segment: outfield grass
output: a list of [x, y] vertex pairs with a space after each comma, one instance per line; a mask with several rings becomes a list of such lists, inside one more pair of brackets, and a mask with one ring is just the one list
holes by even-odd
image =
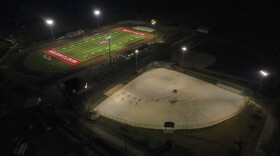
[[[110, 43], [110, 49], [112, 54], [113, 54], [122, 50], [138, 44], [144, 41], [150, 40], [152, 37], [152, 35], [145, 32], [146, 36], [141, 35], [134, 33], [129, 32], [125, 32], [119, 29], [120, 28], [115, 28], [105, 32], [84, 37], [73, 41], [61, 46], [47, 48], [50, 49], [55, 49], [61, 53], [76, 59], [82, 62], [78, 65], [72, 66], [60, 60], [53, 57], [51, 61], [45, 59], [43, 51], [48, 49], [42, 49], [41, 51], [37, 51], [30, 54], [25, 60], [25, 65], [29, 68], [34, 70], [45, 71], [52, 71], [72, 69], [89, 62], [95, 61], [100, 58], [109, 56], [109, 49], [108, 40], [107, 43], [105, 37], [111, 36]], [[128, 29], [135, 32], [137, 30]], [[104, 44], [100, 43], [104, 41]]]

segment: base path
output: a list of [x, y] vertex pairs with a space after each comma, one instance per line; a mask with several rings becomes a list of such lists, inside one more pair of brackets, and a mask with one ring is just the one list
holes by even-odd
[[157, 68], [143, 74], [133, 80], [121, 89], [105, 100], [94, 109], [102, 115], [115, 120], [135, 126], [140, 127], [156, 129], [164, 129], [164, 122], [175, 122], [175, 129], [189, 129], [206, 127], [211, 126], [226, 120], [232, 117], [245, 107], [244, 97], [206, 82], [184, 74], [175, 71], [162, 68]]

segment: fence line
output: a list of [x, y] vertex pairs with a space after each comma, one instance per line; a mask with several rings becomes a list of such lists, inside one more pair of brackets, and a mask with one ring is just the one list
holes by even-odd
[[[212, 126], [227, 120], [231, 118], [239, 113], [249, 104], [249, 100], [247, 100], [245, 104], [241, 106], [240, 106], [239, 110], [235, 112], [220, 119], [205, 123], [194, 124], [184, 125], [176, 125], [176, 122], [174, 129], [195, 129], [207, 127]], [[100, 114], [101, 115], [113, 120], [120, 122], [124, 124], [127, 124], [132, 126], [145, 128], [152, 129], [165, 129], [164, 124], [165, 123], [159, 124], [151, 124], [139, 123], [123, 119], [111, 115], [103, 112], [99, 112]]]

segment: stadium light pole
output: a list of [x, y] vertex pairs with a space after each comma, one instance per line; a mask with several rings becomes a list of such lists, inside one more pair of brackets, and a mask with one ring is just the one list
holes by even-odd
[[105, 38], [107, 39], [105, 40], [108, 40], [109, 52], [110, 66], [112, 70], [111, 54], [110, 47], [110, 41], [112, 37], [113, 36], [109, 36]]
[[136, 60], [136, 72], [137, 74], [138, 66], [138, 60], [137, 62], [139, 50], [137, 49], [135, 50]]
[[155, 43], [155, 37], [156, 31], [155, 24], [156, 26], [156, 21], [157, 20], [153, 19], [151, 21], [152, 26], [153, 24], [154, 30], [154, 45]]
[[88, 84], [86, 83], [84, 87], [87, 100], [86, 99], [87, 102], [87, 107], [88, 105], [87, 109], [88, 107], [88, 113], [89, 111], [89, 104], [87, 92]]
[[260, 70], [259, 72], [261, 76], [261, 80], [258, 88], [258, 90], [256, 95], [257, 97], [260, 90], [262, 84], [263, 78], [268, 76], [269, 74], [269, 73], [263, 70]]
[[184, 60], [184, 55], [187, 50], [187, 47], [184, 46], [180, 49], [182, 49], [182, 57], [181, 66], [183, 66]]
[[54, 40], [54, 36], [52, 26], [54, 23], [55, 22], [51, 19], [46, 19], [45, 21], [50, 27], [52, 35], [52, 39]]
[[101, 12], [99, 12], [101, 11], [97, 9], [93, 11], [95, 12], [94, 13], [97, 18], [98, 28], [99, 30], [99, 17]]

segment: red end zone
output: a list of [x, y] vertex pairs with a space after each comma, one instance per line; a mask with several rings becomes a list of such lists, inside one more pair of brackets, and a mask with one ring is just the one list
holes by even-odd
[[139, 32], [132, 30], [121, 27], [120, 28], [116, 28], [119, 30], [124, 32], [131, 33], [138, 35], [140, 35], [146, 37], [151, 36], [151, 34], [143, 33], [144, 32]]
[[81, 63], [81, 61], [77, 59], [65, 54], [54, 49], [50, 49], [42, 51], [46, 54], [58, 59], [70, 65], [75, 65]]

